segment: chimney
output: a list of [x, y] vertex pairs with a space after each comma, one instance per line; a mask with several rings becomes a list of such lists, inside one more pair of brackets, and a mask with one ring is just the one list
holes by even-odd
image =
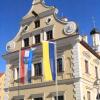
[[93, 49], [100, 55], [100, 31], [95, 28], [93, 28], [91, 32], [90, 33], [91, 37], [92, 36], [93, 45]]

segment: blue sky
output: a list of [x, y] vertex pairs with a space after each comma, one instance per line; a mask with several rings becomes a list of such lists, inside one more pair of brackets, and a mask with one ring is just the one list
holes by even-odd
[[[91, 37], [89, 35], [90, 31], [93, 27], [92, 15], [93, 16], [94, 16], [97, 28], [100, 29], [100, 0], [45, 0], [46, 4], [48, 5], [52, 5], [59, 9], [59, 14], [57, 14], [61, 17], [66, 17], [70, 20], [71, 20], [75, 21], [78, 25], [79, 26], [80, 34], [87, 34], [89, 37], [89, 42], [91, 45]], [[21, 21], [23, 16], [28, 12], [31, 6], [32, 2], [32, 0], [0, 0], [0, 72], [4, 72], [5, 71], [6, 63], [1, 57], [4, 52], [6, 52], [6, 43], [14, 37], [18, 31], [20, 26], [20, 21]]]

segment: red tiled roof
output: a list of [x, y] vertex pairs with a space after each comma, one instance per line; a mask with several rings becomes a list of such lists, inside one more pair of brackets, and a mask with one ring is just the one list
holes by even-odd
[[0, 73], [0, 78], [3, 74], [5, 73]]

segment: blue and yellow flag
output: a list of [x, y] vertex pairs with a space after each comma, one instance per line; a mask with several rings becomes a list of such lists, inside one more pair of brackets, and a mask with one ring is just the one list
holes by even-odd
[[55, 43], [54, 42], [44, 41], [42, 42], [43, 48], [43, 61], [44, 75], [44, 80], [46, 81], [50, 81], [54, 80], [55, 82], [56, 78], [56, 66], [55, 53]]

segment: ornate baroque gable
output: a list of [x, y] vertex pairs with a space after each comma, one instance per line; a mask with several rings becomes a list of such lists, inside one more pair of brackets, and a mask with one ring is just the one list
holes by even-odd
[[68, 21], [67, 18], [63, 18], [61, 19], [57, 18], [58, 9], [52, 6], [46, 6], [44, 1], [42, 0], [33, 0], [31, 9], [29, 11], [22, 19], [20, 28], [18, 33], [17, 34], [14, 39], [7, 43], [7, 44], [6, 48], [8, 52], [12, 52], [20, 49], [24, 47], [24, 40], [25, 38], [29, 38], [29, 46], [33, 46], [31, 45], [35, 44], [35, 35], [41, 34], [40, 35], [41, 41], [47, 39], [46, 34], [46, 32], [51, 32], [52, 30], [53, 35], [53, 39], [56, 39], [68, 36], [74, 34], [78, 33], [77, 32], [77, 27], [76, 23], [72, 21]]

